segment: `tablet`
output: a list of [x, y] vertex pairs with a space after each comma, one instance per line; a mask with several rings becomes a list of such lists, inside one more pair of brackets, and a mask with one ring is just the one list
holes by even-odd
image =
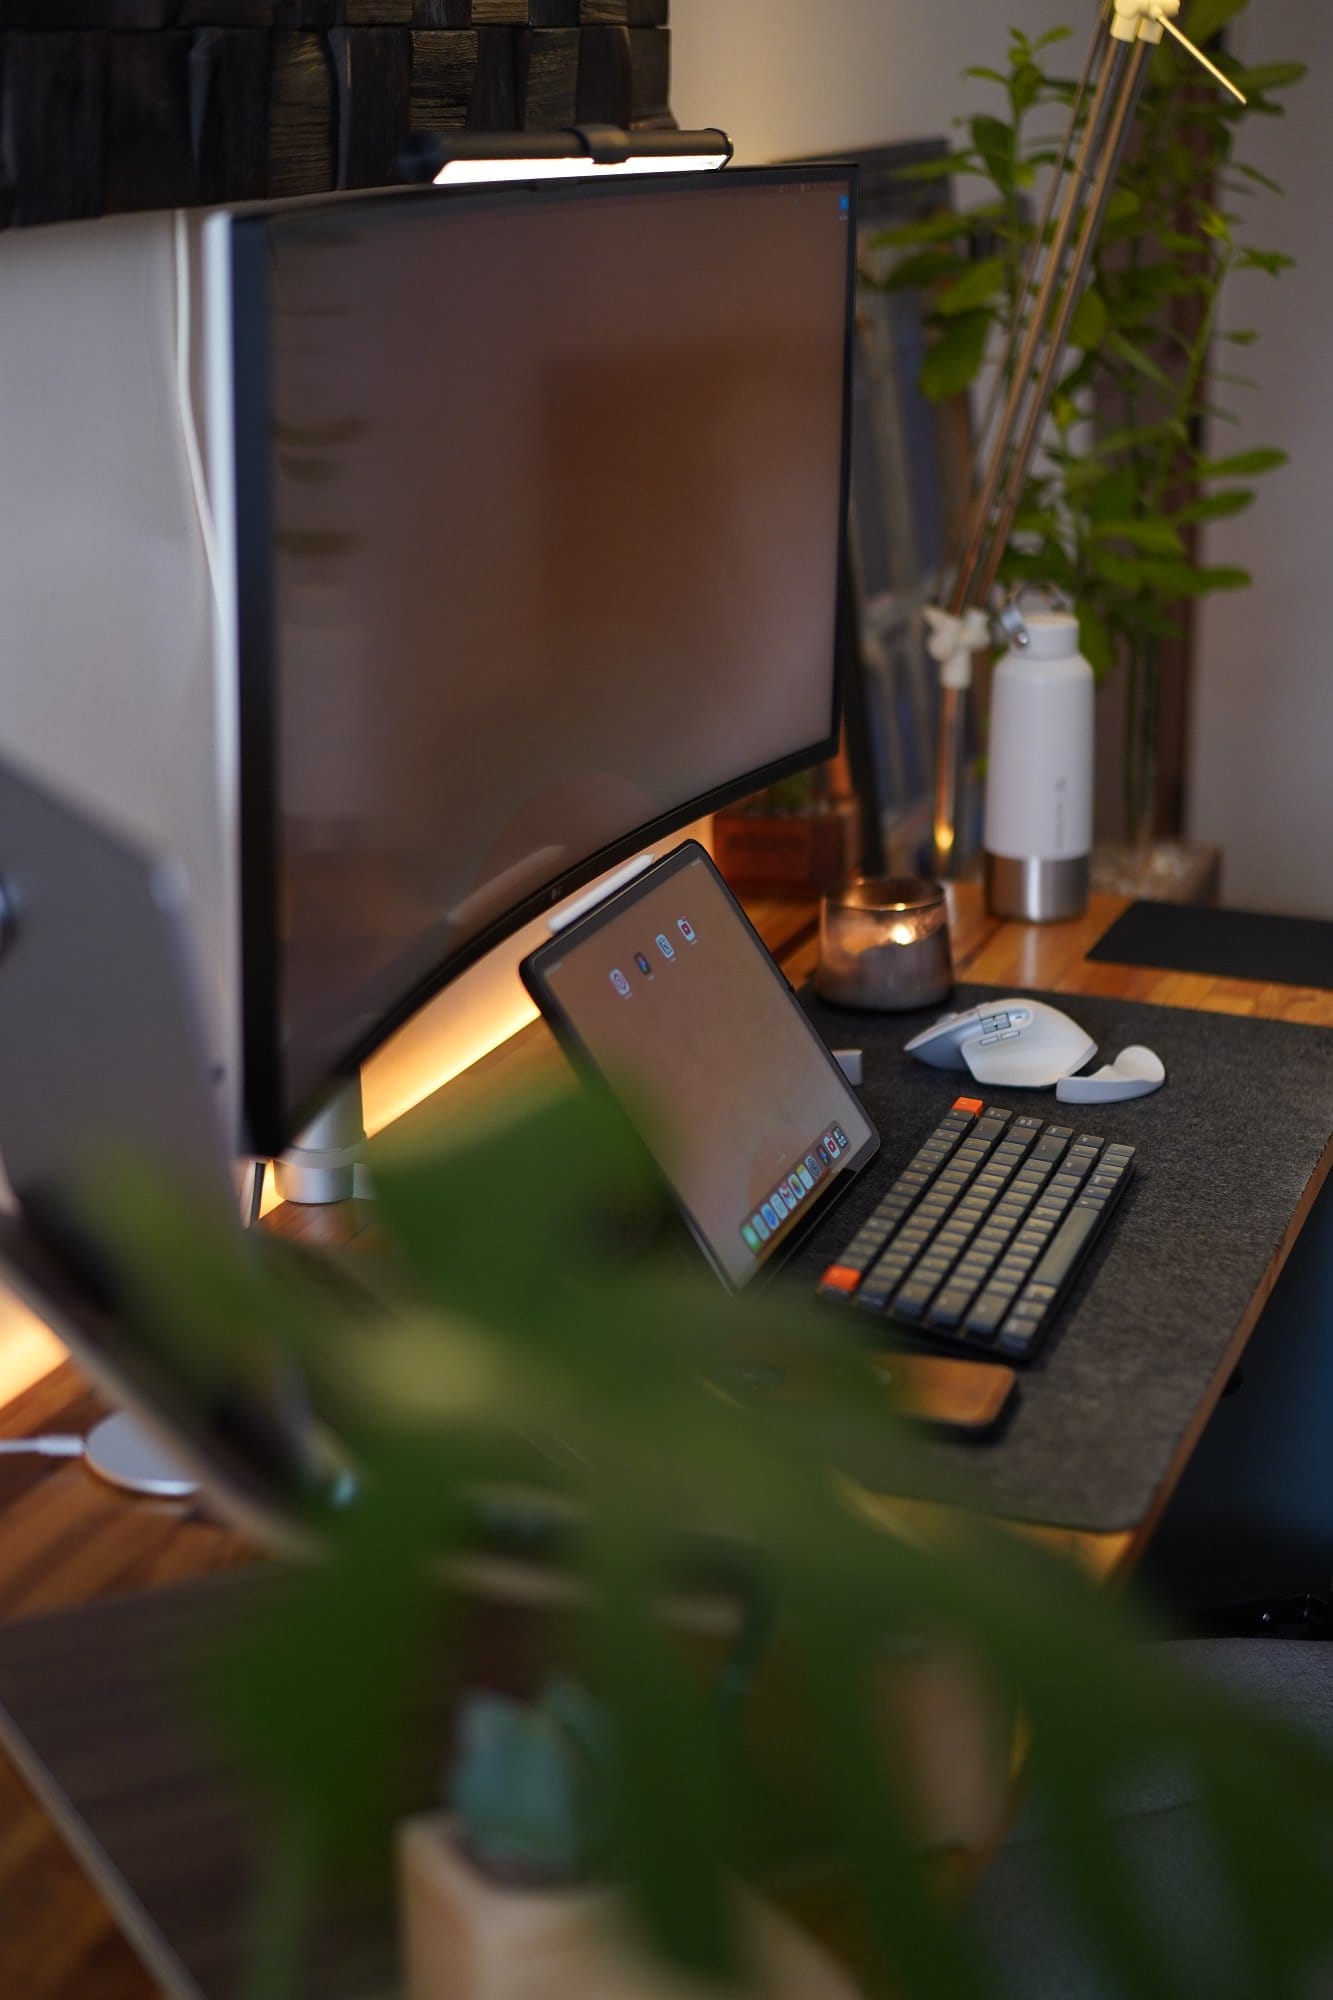
[[777, 966], [702, 847], [690, 840], [523, 961], [522, 976], [530, 993], [575, 1061], [603, 1078], [621, 1099], [661, 1167], [694, 1236], [721, 1277], [738, 1288], [783, 1254], [830, 1206], [879, 1147], [878, 1135]]

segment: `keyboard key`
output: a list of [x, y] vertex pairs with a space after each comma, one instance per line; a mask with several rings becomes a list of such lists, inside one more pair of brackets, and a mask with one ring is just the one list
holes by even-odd
[[1054, 1162], [1062, 1157], [1066, 1149], [1066, 1140], [1055, 1137], [1049, 1131], [1032, 1147], [1032, 1160]]
[[820, 1287], [821, 1292], [848, 1294], [855, 1290], [861, 1284], [862, 1271], [844, 1261], [831, 1266], [825, 1271]]
[[1065, 1281], [1094, 1233], [1099, 1218], [1098, 1211], [1080, 1204], [1073, 1209], [1062, 1224], [1033, 1275], [1036, 1281], [1059, 1288]]
[[922, 1318], [936, 1288], [932, 1283], [912, 1282], [900, 1289], [893, 1300], [893, 1312], [904, 1320], [916, 1321]]
[[1012, 1305], [1013, 1293], [1006, 1288], [989, 1286], [980, 1296], [965, 1317], [965, 1331], [981, 1338], [991, 1338], [998, 1330]]
[[930, 1308], [927, 1318], [930, 1325], [945, 1330], [952, 1330], [960, 1324], [971, 1300], [972, 1294], [971, 1289], [951, 1287], [941, 1292]]

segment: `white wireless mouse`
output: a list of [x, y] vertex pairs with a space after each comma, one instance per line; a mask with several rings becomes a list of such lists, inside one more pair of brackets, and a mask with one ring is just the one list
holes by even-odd
[[1056, 1095], [1060, 1101], [1078, 1104], [1092, 1104], [1122, 1101], [1151, 1094], [1164, 1083], [1166, 1074], [1164, 1065], [1156, 1053], [1141, 1045], [1131, 1045], [1123, 1050], [1114, 1062], [1086, 1076], [1070, 1076], [1058, 1081]]
[[1042, 1001], [1013, 998], [987, 1002], [986, 1007], [946, 1016], [906, 1044], [906, 1050], [932, 1066], [945, 1069], [967, 1069], [978, 1082], [1012, 1087], [1047, 1088], [1087, 1062], [1096, 1052], [1096, 1042], [1075, 1022], [1058, 1009]]

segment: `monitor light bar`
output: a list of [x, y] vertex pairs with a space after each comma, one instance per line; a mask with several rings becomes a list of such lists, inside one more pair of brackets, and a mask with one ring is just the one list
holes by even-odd
[[543, 134], [457, 134], [411, 133], [400, 150], [399, 167], [404, 180], [446, 186], [705, 171], [724, 168], [732, 157], [732, 141], [721, 130], [629, 132], [610, 126], [581, 126]]

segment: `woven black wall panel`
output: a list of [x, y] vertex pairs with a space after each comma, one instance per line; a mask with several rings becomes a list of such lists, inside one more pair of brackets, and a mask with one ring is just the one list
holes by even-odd
[[24, 226], [120, 211], [261, 198], [391, 182], [398, 144], [409, 129], [543, 130], [581, 121], [648, 127], [670, 125], [668, 0], [0, 0], [0, 226]]

